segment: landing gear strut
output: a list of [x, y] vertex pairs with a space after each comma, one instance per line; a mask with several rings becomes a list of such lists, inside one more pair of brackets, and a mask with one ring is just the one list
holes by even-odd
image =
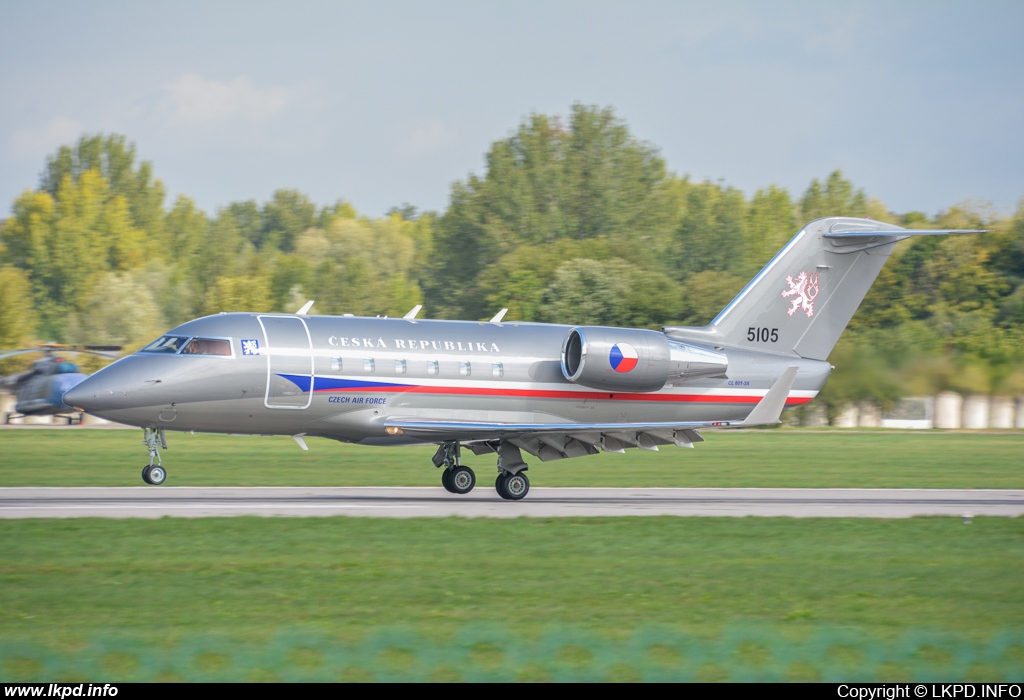
[[448, 491], [455, 494], [467, 494], [474, 488], [476, 481], [475, 473], [468, 467], [461, 464], [461, 453], [459, 441], [450, 441], [441, 444], [432, 459], [436, 467], [443, 467], [442, 478], [442, 485]]
[[498, 450], [498, 475], [495, 482], [495, 490], [501, 498], [508, 500], [520, 500], [526, 496], [530, 487], [530, 482], [525, 472], [529, 467], [522, 459], [520, 448], [504, 440], [499, 443]]
[[144, 443], [148, 449], [151, 463], [142, 470], [142, 477], [145, 482], [152, 485], [161, 485], [166, 479], [167, 473], [163, 467], [159, 449], [168, 449], [164, 429], [144, 428]]

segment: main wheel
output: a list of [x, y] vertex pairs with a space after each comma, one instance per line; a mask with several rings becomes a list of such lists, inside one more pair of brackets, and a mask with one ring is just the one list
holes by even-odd
[[149, 484], [160, 485], [166, 480], [166, 471], [160, 466], [155, 465], [149, 468], [148, 479]]
[[452, 485], [451, 478], [451, 472], [448, 468], [444, 468], [442, 471], [441, 481], [442, 479], [442, 485], [448, 492], [452, 493], [456, 493]]
[[476, 479], [475, 474], [471, 469], [465, 466], [457, 466], [451, 470], [451, 475], [449, 478], [452, 492], [458, 494], [464, 494], [468, 493], [474, 488]]
[[520, 472], [516, 474], [510, 475], [504, 480], [504, 489], [505, 497], [510, 500], [520, 500], [526, 496], [530, 487], [529, 480], [525, 473]]
[[150, 470], [152, 469], [152, 465], [147, 465], [142, 471], [142, 478], [145, 483], [150, 484], [152, 483], [149, 476]]
[[507, 472], [499, 472], [499, 473], [495, 481], [495, 489], [497, 493], [500, 497], [504, 499], [508, 499], [505, 490], [505, 481], [508, 474]]

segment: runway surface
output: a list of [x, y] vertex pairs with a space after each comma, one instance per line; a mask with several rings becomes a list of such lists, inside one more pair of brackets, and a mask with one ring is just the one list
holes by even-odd
[[970, 516], [1024, 516], [1024, 490], [827, 489], [533, 488], [523, 501], [507, 502], [484, 484], [466, 496], [455, 496], [438, 487], [342, 487], [320, 488], [286, 487], [93, 487], [59, 488], [40, 487], [0, 488], [0, 518], [58, 518], [81, 517], [132, 518], [238, 516], [242, 515], [275, 516], [445, 517], [449, 516], [476, 517], [712, 516], [858, 517], [901, 518], [923, 515]]

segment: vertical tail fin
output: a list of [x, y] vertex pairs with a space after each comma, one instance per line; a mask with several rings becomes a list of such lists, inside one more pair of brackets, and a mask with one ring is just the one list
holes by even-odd
[[741, 347], [748, 347], [818, 360], [826, 359], [899, 240], [915, 235], [981, 233], [974, 230], [911, 230], [867, 219], [832, 217], [810, 222], [788, 243], [708, 326], [702, 329], [665, 328], [666, 334]]

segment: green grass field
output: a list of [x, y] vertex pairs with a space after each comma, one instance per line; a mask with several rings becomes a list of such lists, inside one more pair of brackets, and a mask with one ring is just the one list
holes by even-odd
[[[913, 680], [917, 679], [1024, 680], [1024, 520], [1004, 518], [921, 518], [907, 519], [651, 518], [471, 520], [467, 519], [251, 518], [128, 520], [0, 520], [0, 680], [292, 680], [707, 680], [796, 679]], [[1022, 488], [1023, 434], [862, 433], [758, 431], [712, 434], [697, 449], [610, 454], [533, 466], [534, 485]], [[306, 454], [289, 439], [170, 435], [168, 485], [437, 485], [429, 448], [365, 448], [312, 439]], [[145, 455], [139, 431], [101, 430], [0, 430], [0, 485], [137, 485]], [[481, 475], [490, 471], [493, 459], [467, 457]]]
[[[449, 644], [466, 626], [485, 625], [530, 642], [558, 630], [584, 630], [605, 640], [623, 640], [643, 628], [683, 630], [697, 638], [718, 639], [733, 626], [765, 626], [780, 640], [797, 640], [818, 630], [856, 630], [876, 644], [891, 645], [909, 630], [953, 635], [959, 643], [982, 647], [1001, 633], [1024, 630], [1024, 521], [983, 517], [968, 525], [955, 518], [923, 518], [896, 521], [680, 518], [529, 519], [516, 520], [311, 518], [143, 520], [0, 520], [0, 639], [34, 641], [72, 655], [91, 640], [117, 635], [122, 655], [163, 648], [210, 634], [247, 644], [264, 645], [285, 629], [309, 638], [324, 637], [335, 644], [359, 642], [381, 629], [405, 628], [425, 648]], [[1001, 661], [1003, 677], [1024, 669], [1024, 648], [1012, 647]], [[7, 650], [7, 679], [27, 672], [22, 664]], [[897, 667], [876, 673], [892, 678], [907, 676]]]
[[[666, 446], [656, 453], [638, 450], [543, 463], [529, 457], [531, 482], [537, 486], [806, 487], [1024, 488], [1024, 432], [1002, 434], [800, 431], [768, 430], [743, 432], [706, 432], [706, 441], [692, 450]], [[360, 485], [436, 486], [441, 479], [429, 461], [434, 449], [427, 447], [388, 448], [353, 446], [322, 439], [309, 439], [310, 452], [304, 452], [288, 437], [247, 437], [170, 433], [163, 463], [170, 473], [166, 485], [294, 485], [299, 486]], [[25, 430], [0, 430], [0, 486], [141, 485], [140, 469], [149, 461], [138, 430]], [[494, 456], [477, 457], [466, 451], [465, 460], [482, 477], [494, 471]]]

